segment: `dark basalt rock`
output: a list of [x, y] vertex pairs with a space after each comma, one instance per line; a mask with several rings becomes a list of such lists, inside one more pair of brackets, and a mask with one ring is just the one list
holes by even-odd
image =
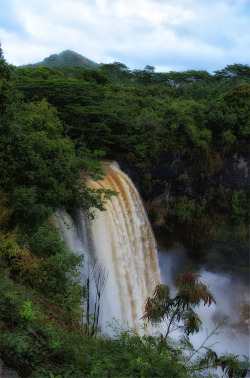
[[211, 169], [210, 165], [202, 163], [199, 152], [183, 150], [176, 156], [169, 153], [162, 153], [153, 161], [148, 165], [141, 167], [125, 160], [118, 161], [121, 168], [132, 179], [139, 191], [144, 201], [153, 199], [164, 194], [168, 189], [172, 196], [187, 196], [191, 198], [203, 197], [211, 188], [217, 188], [221, 185], [226, 189], [231, 191], [236, 190], [248, 190], [250, 187], [250, 169], [249, 165], [250, 157], [250, 153], [245, 152], [243, 153], [232, 151], [226, 154], [216, 168]]

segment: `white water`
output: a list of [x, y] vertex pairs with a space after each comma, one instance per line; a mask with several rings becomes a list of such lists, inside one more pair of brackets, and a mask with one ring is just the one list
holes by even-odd
[[104, 170], [106, 174], [104, 180], [96, 182], [89, 180], [89, 186], [96, 189], [100, 188], [113, 190], [120, 193], [116, 196], [111, 198], [106, 205], [106, 211], [95, 211], [95, 219], [91, 222], [87, 220], [83, 212], [78, 211], [73, 221], [68, 214], [61, 212], [56, 215], [64, 238], [70, 248], [78, 254], [85, 254], [85, 261], [92, 257], [96, 257], [108, 274], [106, 286], [102, 298], [102, 325], [111, 320], [114, 316], [124, 328], [135, 327], [139, 330], [138, 324], [144, 313], [146, 297], [152, 296], [155, 286], [160, 283], [160, 274], [155, 240], [143, 206], [136, 189], [129, 178], [118, 167], [115, 163], [105, 164]]

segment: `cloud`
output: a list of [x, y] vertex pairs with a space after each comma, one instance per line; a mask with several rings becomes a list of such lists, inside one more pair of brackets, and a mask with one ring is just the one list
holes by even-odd
[[3, 1], [3, 3], [1, 3], [0, 22], [0, 29], [3, 29], [10, 32], [14, 32], [20, 34], [18, 35], [23, 35], [24, 29], [22, 23], [22, 21], [19, 16], [18, 13], [17, 9], [15, 9], [10, 2]]
[[147, 64], [151, 64], [161, 69], [165, 68], [186, 70], [191, 68], [212, 70], [236, 62], [247, 63], [249, 59], [249, 23], [250, 3], [246, 0], [181, 0], [177, 2], [172, 0], [70, 0], [45, 0], [41, 2], [36, 0], [2, 0], [4, 13], [8, 15], [9, 24], [0, 23], [0, 37], [6, 59], [16, 65], [39, 61], [50, 54], [60, 52], [66, 49], [74, 50], [97, 62], [106, 62], [121, 61], [131, 68], [142, 68]]

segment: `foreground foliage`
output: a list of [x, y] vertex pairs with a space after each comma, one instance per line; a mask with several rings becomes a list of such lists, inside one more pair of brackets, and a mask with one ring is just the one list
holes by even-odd
[[[1, 267], [0, 298], [1, 311], [0, 316], [0, 351], [2, 360], [17, 371], [21, 377], [51, 377], [55, 376], [66, 377], [86, 377], [90, 376], [103, 377], [117, 376], [150, 377], [203, 377], [205, 371], [207, 377], [216, 375], [212, 371], [219, 366], [229, 377], [246, 377], [249, 367], [247, 359], [242, 362], [233, 355], [227, 355], [219, 356], [205, 345], [205, 341], [198, 350], [194, 349], [187, 336], [188, 332], [194, 332], [193, 322], [186, 322], [183, 328], [186, 335], [178, 342], [160, 334], [153, 336], [147, 333], [146, 328], [142, 329], [145, 336], [141, 336], [133, 330], [124, 330], [115, 320], [110, 326], [113, 334], [112, 338], [101, 334], [97, 337], [88, 336], [82, 320], [82, 314], [75, 315], [70, 309], [37, 292], [33, 285], [25, 285], [10, 278], [8, 269]], [[186, 275], [176, 279], [182, 282], [182, 288], [176, 298], [180, 298], [186, 310], [195, 303], [199, 302], [197, 295], [190, 299], [191, 291], [186, 294], [183, 286]], [[182, 306], [176, 311], [176, 305], [167, 299], [168, 306], [161, 309], [161, 317], [165, 316], [170, 309], [176, 313], [177, 319], [186, 318]], [[157, 308], [150, 309], [147, 302], [146, 311], [150, 318], [155, 320], [159, 313], [159, 303], [167, 301], [158, 295]], [[165, 287], [156, 288], [156, 292], [166, 292]], [[204, 286], [201, 294], [203, 299], [207, 300]], [[197, 277], [189, 271], [188, 277]], [[201, 289], [198, 284], [197, 291]], [[157, 301], [155, 295], [153, 301]]]

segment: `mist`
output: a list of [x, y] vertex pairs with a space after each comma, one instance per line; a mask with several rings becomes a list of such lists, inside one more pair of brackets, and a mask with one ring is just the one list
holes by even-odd
[[[228, 274], [207, 271], [205, 267], [201, 267], [198, 271], [201, 276], [200, 279], [204, 284], [208, 285], [215, 298], [217, 304], [215, 304], [197, 307], [196, 310], [202, 322], [202, 330], [197, 334], [190, 336], [191, 342], [197, 350], [207, 337], [223, 319], [227, 318], [227, 322], [218, 329], [219, 334], [214, 335], [210, 337], [206, 345], [220, 354], [225, 353], [230, 353], [241, 356], [244, 355], [250, 357], [249, 338], [250, 323], [249, 316], [249, 305], [250, 301], [249, 286], [239, 278], [233, 277]], [[179, 245], [167, 251], [159, 251], [158, 253], [162, 283], [167, 284], [173, 288], [173, 281], [172, 277], [176, 274], [183, 271], [186, 266], [193, 267], [192, 261], [187, 256], [185, 250], [182, 246]]]

